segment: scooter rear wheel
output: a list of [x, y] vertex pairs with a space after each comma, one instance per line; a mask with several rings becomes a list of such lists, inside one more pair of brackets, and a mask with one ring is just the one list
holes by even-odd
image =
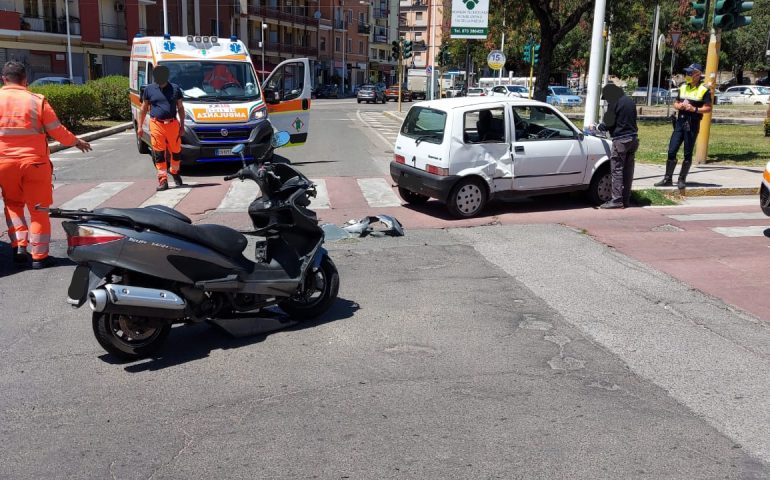
[[284, 310], [291, 318], [298, 320], [305, 320], [317, 317], [326, 312], [337, 298], [339, 286], [339, 275], [336, 267], [333, 262], [328, 256], [324, 256], [318, 269], [307, 274], [303, 292], [279, 303], [280, 308]]
[[94, 312], [92, 316], [92, 327], [97, 340], [102, 347], [109, 353], [123, 360], [136, 360], [150, 356], [159, 351], [169, 334], [171, 327], [170, 323], [159, 326], [147, 326], [152, 324], [148, 318], [123, 315], [100, 312]]

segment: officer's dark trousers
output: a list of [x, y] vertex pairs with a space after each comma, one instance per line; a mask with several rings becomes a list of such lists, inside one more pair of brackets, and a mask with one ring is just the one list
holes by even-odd
[[676, 123], [674, 131], [670, 139], [666, 168], [665, 178], [670, 179], [672, 178], [677, 162], [676, 155], [681, 145], [684, 144], [683, 160], [682, 167], [680, 171], [680, 177], [684, 180], [689, 172], [691, 166], [693, 153], [700, 123], [697, 119], [689, 122], [679, 118]]
[[636, 136], [617, 139], [613, 139], [610, 162], [612, 181], [611, 191], [613, 203], [622, 203], [626, 208], [629, 204], [633, 177], [635, 165], [635, 154], [639, 146], [639, 140]]

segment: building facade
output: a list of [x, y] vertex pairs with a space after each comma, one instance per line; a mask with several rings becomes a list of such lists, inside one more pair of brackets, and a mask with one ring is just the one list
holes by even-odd
[[424, 69], [428, 66], [435, 68], [435, 57], [442, 42], [445, 21], [444, 14], [447, 2], [443, 0], [400, 0], [400, 7], [399, 28], [401, 37], [413, 41], [413, 57], [407, 60], [406, 68], [413, 68]]

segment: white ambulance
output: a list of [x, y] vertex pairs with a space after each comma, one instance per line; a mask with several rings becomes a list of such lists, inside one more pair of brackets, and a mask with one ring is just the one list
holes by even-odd
[[[153, 68], [161, 64], [170, 69], [170, 82], [181, 86], [186, 116], [181, 156], [183, 165], [241, 160], [231, 152], [236, 144], [246, 144], [245, 156], [247, 161], [258, 159], [269, 149], [273, 128], [291, 133], [290, 145], [300, 145], [307, 141], [312, 84], [311, 65], [308, 59], [291, 59], [279, 64], [261, 86], [248, 51], [243, 42], [234, 37], [227, 39], [208, 36], [166, 37], [136, 37], [133, 42], [130, 60], [130, 97], [135, 130], [140, 108], [140, 94], [144, 86], [153, 81]], [[149, 122], [145, 122], [141, 138], [137, 135], [137, 145], [140, 153], [149, 153]]]

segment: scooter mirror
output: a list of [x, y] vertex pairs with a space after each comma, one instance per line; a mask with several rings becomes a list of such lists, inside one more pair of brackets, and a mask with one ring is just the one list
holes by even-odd
[[233, 153], [236, 154], [240, 154], [244, 151], [245, 147], [245, 145], [243, 144], [237, 144], [232, 150]]
[[272, 147], [277, 148], [286, 145], [290, 140], [290, 134], [285, 131], [281, 131], [275, 133], [272, 139]]

